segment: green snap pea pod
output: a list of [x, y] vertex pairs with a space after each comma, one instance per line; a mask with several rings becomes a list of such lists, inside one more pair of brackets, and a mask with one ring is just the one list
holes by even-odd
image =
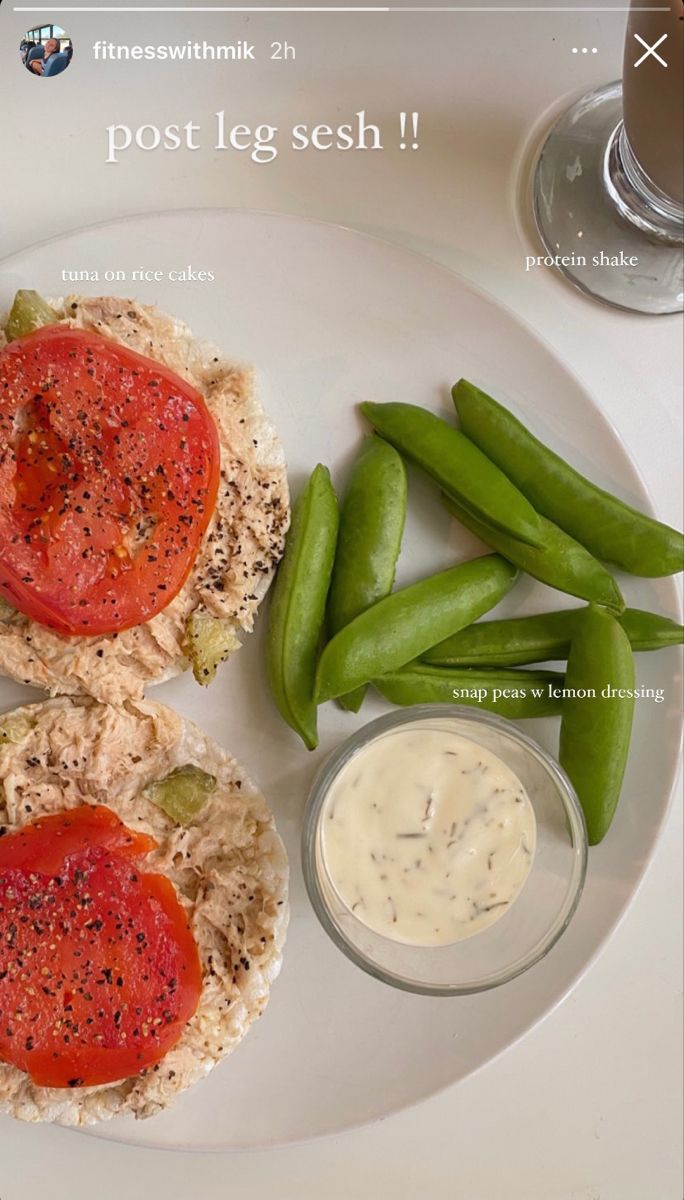
[[[372, 434], [364, 443], [353, 468], [340, 513], [340, 525], [328, 605], [328, 627], [332, 636], [361, 613], [392, 591], [405, 523], [407, 492], [406, 470], [402, 458], [390, 444]], [[365, 686], [338, 700], [348, 710], [358, 712], [366, 692]]]
[[314, 680], [335, 551], [339, 519], [338, 506], [328, 470], [319, 464], [313, 472], [307, 485], [294, 506], [291, 527], [287, 536], [285, 553], [276, 578], [270, 612], [266, 651], [268, 680], [275, 702], [283, 718], [301, 737], [308, 749], [315, 749], [318, 743], [316, 706], [314, 700]]
[[516, 569], [497, 555], [488, 555], [457, 566], [395, 592], [378, 602], [341, 629], [326, 646], [319, 661], [316, 690], [318, 703], [344, 695], [378, 676], [402, 666], [422, 654], [431, 645], [466, 625], [493, 607], [511, 588], [517, 577]]
[[530, 575], [556, 589], [589, 601], [620, 611], [624, 610], [624, 601], [615, 580], [605, 567], [577, 542], [552, 523], [543, 518], [544, 543], [543, 547], [533, 547], [508, 536], [499, 530], [480, 521], [447, 497], [446, 507], [472, 532], [493, 549]]
[[[560, 737], [559, 760], [574, 785], [584, 812], [590, 844], [595, 845], [603, 839], [612, 821], [619, 797], [628, 755], [634, 707], [635, 670], [632, 652], [626, 632], [611, 613], [591, 606], [583, 612], [572, 640], [566, 675], [566, 691], [563, 702]], [[623, 693], [607, 695], [608, 689]]]
[[684, 569], [684, 535], [638, 511], [591, 482], [531, 434], [511, 412], [467, 381], [461, 379], [452, 392], [463, 431], [496, 463], [500, 466], [540, 513], [554, 522], [599, 558], [615, 564], [630, 573], [641, 576], [666, 576]]
[[[547, 661], [567, 659], [573, 634], [584, 609], [580, 608], [516, 618], [478, 622], [460, 631], [424, 654], [421, 659], [427, 663], [446, 666], [514, 666]], [[628, 608], [618, 618], [635, 651], [650, 651], [684, 643], [684, 627], [669, 618], [650, 612]]]
[[365, 402], [359, 407], [377, 432], [394, 446], [403, 456], [426, 472], [443, 490], [480, 519], [529, 544], [540, 545], [542, 540], [539, 518], [533, 507], [501, 470], [457, 429], [425, 409], [410, 404]]
[[6, 324], [6, 338], [11, 341], [34, 331], [40, 327], [58, 322], [60, 318], [58, 313], [35, 291], [21, 288], [16, 294]]
[[627, 634], [633, 651], [652, 651], [674, 645], [684, 644], [684, 626], [662, 615], [639, 609], [626, 608], [617, 618]]
[[409, 705], [429, 703], [450, 703], [472, 705], [490, 710], [510, 719], [533, 718], [559, 714], [562, 703], [561, 693], [564, 679], [562, 674], [549, 671], [538, 671], [434, 667], [420, 662], [415, 662], [403, 668], [373, 680], [373, 685], [384, 698], [397, 705]]

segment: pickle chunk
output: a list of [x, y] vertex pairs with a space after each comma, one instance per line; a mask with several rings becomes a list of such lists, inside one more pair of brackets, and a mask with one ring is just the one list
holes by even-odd
[[6, 326], [6, 337], [11, 341], [30, 333], [43, 326], [53, 324], [61, 320], [59, 315], [35, 290], [21, 289], [16, 293]]
[[158, 806], [175, 822], [182, 825], [190, 824], [202, 809], [208, 797], [216, 788], [216, 778], [193, 764], [187, 764], [177, 768], [164, 778], [147, 786], [144, 791], [144, 796]]
[[15, 744], [19, 744], [27, 737], [34, 727], [34, 723], [28, 716], [22, 715], [10, 715], [0, 719], [0, 746], [11, 743]]
[[0, 621], [8, 621], [15, 615], [16, 610], [0, 595]]
[[197, 610], [188, 619], [185, 632], [184, 651], [190, 662], [196, 682], [205, 687], [214, 680], [218, 665], [226, 660], [241, 645], [232, 628], [228, 623], [205, 612]]

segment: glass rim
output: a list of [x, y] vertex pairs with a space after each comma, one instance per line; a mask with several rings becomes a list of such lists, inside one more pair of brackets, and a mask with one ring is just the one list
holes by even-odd
[[[307, 798], [301, 837], [301, 856], [305, 887], [317, 919], [336, 947], [353, 963], [375, 979], [408, 993], [446, 997], [471, 995], [491, 990], [515, 979], [544, 958], [557, 943], [575, 914], [584, 888], [588, 863], [588, 839], [584, 814], [572, 783], [558, 761], [537, 742], [514, 723], [493, 713], [463, 705], [443, 703], [408, 706], [373, 719], [341, 743], [327, 758], [316, 775]], [[459, 719], [474, 725], [486, 725], [499, 731], [521, 746], [541, 763], [553, 781], [568, 821], [570, 842], [575, 855], [575, 867], [569, 878], [569, 898], [544, 939], [528, 955], [497, 975], [478, 983], [452, 984], [436, 984], [412, 979], [387, 969], [359, 950], [344, 933], [332, 916], [320, 884], [316, 860], [316, 843], [321, 813], [333, 782], [344, 766], [361, 748], [395, 728], [435, 718]], [[448, 947], [435, 947], [437, 952]]]

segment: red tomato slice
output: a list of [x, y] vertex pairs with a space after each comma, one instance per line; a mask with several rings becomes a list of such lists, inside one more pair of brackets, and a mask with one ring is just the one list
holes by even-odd
[[148, 620], [167, 606], [187, 580], [215, 506], [221, 465], [217, 427], [201, 395], [172, 371], [99, 335], [58, 325], [44, 328], [9, 344], [0, 354], [0, 593], [24, 614], [65, 634], [93, 635], [120, 631]]
[[57, 1088], [89, 1086], [130, 1078], [156, 1063], [176, 1044], [198, 1004], [203, 982], [198, 950], [171, 881], [160, 875], [143, 872], [138, 862], [156, 845], [152, 838], [131, 831], [106, 807], [85, 806], [38, 820], [0, 839], [0, 1059], [28, 1073], [36, 1085]]

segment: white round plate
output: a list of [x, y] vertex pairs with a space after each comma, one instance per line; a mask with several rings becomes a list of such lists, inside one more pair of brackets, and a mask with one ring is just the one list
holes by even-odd
[[[355, 407], [363, 399], [412, 401], [453, 416], [448, 387], [463, 374], [522, 412], [534, 430], [590, 476], [629, 500], [647, 506], [647, 499], [628, 453], [571, 372], [518, 319], [455, 275], [403, 249], [333, 226], [286, 217], [236, 212], [196, 211], [144, 216], [88, 229], [18, 254], [0, 267], [0, 311], [20, 286], [54, 296], [70, 291], [136, 296], [186, 320], [199, 336], [260, 367], [264, 400], [284, 442], [294, 493], [318, 460], [330, 465], [340, 490], [364, 429]], [[292, 917], [283, 970], [266, 1013], [235, 1053], [165, 1113], [144, 1123], [122, 1118], [96, 1128], [96, 1136], [163, 1148], [232, 1149], [287, 1143], [345, 1129], [387, 1115], [465, 1077], [515, 1041], [565, 996], [615, 926], [636, 889], [665, 816], [677, 761], [679, 729], [676, 649], [639, 657], [639, 682], [665, 688], [665, 702], [640, 701], [623, 798], [608, 839], [591, 853], [587, 885], [576, 918], [550, 956], [515, 981], [490, 993], [455, 999], [417, 997], [393, 990], [362, 973], [335, 949], [317, 923], [304, 892], [299, 859], [300, 820], [310, 784], [326, 754], [354, 729], [388, 707], [372, 699], [357, 717], [329, 705], [321, 712], [321, 748], [311, 755], [278, 717], [263, 678], [263, 614], [256, 632], [206, 692], [185, 676], [157, 688], [155, 696], [193, 718], [240, 759], [270, 799], [292, 858]], [[432, 487], [411, 475], [409, 520], [399, 575], [400, 583], [437, 571], [478, 549], [478, 543], [449, 519]], [[166, 273], [190, 266], [216, 272], [213, 283], [104, 283], [105, 270], [157, 269]], [[672, 581], [627, 580], [624, 587], [629, 603], [673, 615], [677, 612]], [[556, 608], [572, 602], [525, 577], [501, 608], [508, 613]], [[558, 721], [527, 722], [526, 729], [551, 751], [557, 749]], [[0, 709], [6, 709], [34, 693], [2, 679]], [[99, 270], [101, 282], [64, 285], [61, 270]]]

